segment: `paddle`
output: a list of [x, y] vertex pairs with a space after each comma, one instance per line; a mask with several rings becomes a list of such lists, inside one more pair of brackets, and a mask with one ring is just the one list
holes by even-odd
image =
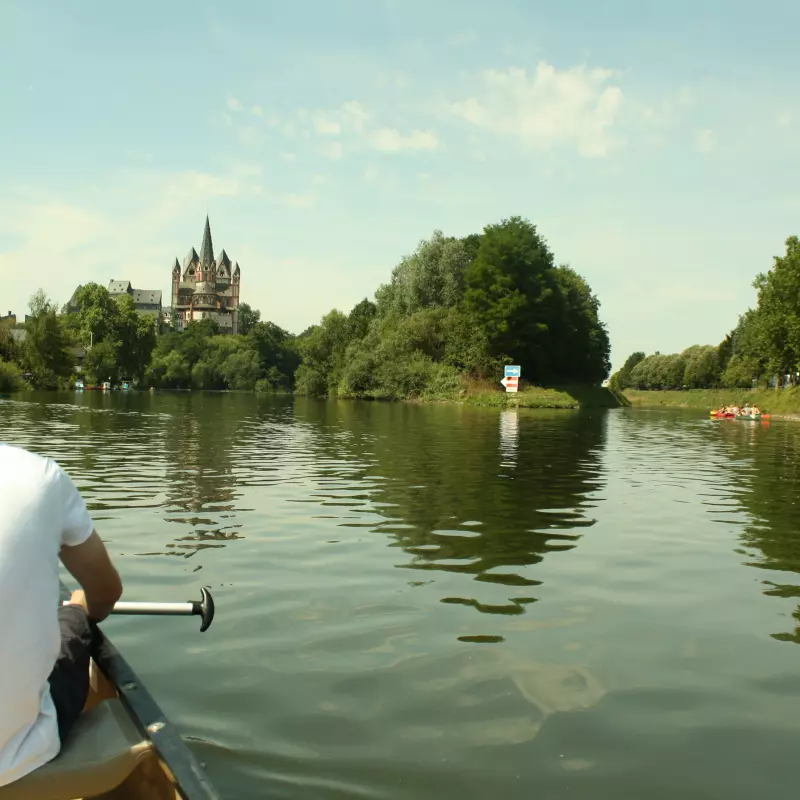
[[[117, 602], [110, 614], [147, 615], [166, 615], [189, 616], [196, 615], [201, 616], [201, 623], [200, 632], [206, 631], [213, 620], [215, 608], [213, 598], [207, 588], [201, 587], [201, 601], [173, 602], [145, 602], [123, 601]], [[64, 601], [62, 605], [67, 605], [69, 601]]]

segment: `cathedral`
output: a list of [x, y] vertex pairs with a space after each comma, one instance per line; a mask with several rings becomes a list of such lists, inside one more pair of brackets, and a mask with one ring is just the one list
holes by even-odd
[[214, 258], [209, 220], [207, 216], [200, 253], [192, 247], [184, 258], [182, 266], [176, 258], [172, 273], [172, 319], [174, 330], [182, 331], [190, 322], [210, 318], [217, 322], [221, 333], [238, 334], [238, 309], [240, 301], [240, 268], [237, 262], [234, 266], [224, 249]]

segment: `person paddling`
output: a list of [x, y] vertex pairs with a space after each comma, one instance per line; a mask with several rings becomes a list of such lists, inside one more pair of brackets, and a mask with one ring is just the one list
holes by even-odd
[[[54, 758], [85, 705], [89, 689], [89, 663], [97, 623], [107, 617], [122, 594], [122, 582], [95, 527], [83, 499], [70, 477], [54, 460], [0, 442], [0, 607], [0, 639], [3, 643], [0, 659], [0, 787], [10, 784]], [[72, 594], [68, 605], [59, 606], [59, 560], [83, 588]]]

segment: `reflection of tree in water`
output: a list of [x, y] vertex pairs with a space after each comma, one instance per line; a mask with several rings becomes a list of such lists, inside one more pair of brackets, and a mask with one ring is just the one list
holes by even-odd
[[188, 558], [199, 550], [224, 546], [227, 541], [240, 538], [237, 531], [242, 525], [235, 522], [237, 492], [234, 471], [234, 461], [242, 426], [252, 410], [253, 398], [247, 395], [204, 393], [158, 393], [160, 411], [166, 414], [164, 442], [164, 455], [168, 464], [166, 487], [166, 517], [169, 521], [191, 526], [191, 532], [177, 538], [175, 544], [167, 544], [171, 555], [182, 555]]
[[[478, 581], [515, 587], [533, 587], [541, 583], [524, 574], [525, 568], [540, 562], [546, 553], [573, 548], [583, 529], [595, 523], [587, 514], [594, 502], [587, 496], [602, 485], [599, 454], [605, 442], [605, 413], [519, 412], [518, 424], [490, 409], [377, 404], [361, 405], [338, 403], [319, 408], [306, 407], [303, 417], [329, 429], [327, 434], [314, 439], [315, 456], [330, 464], [330, 489], [313, 494], [325, 504], [346, 504], [352, 509], [381, 514], [385, 519], [380, 523], [344, 521], [339, 525], [365, 527], [391, 535], [412, 559], [402, 566], [419, 571], [443, 571], [471, 575]], [[472, 598], [447, 597], [444, 602], [468, 605], [486, 613], [519, 614], [535, 597], [512, 598], [507, 604], [484, 604]], [[355, 458], [362, 466], [362, 484], [369, 488], [357, 497], [337, 489], [337, 481], [352, 486], [342, 473], [342, 460]]]
[[[723, 430], [723, 440], [728, 453], [737, 465], [736, 478], [739, 483], [738, 499], [753, 519], [740, 536], [742, 544], [751, 551], [743, 550], [736, 551], [748, 558], [747, 565], [787, 573], [793, 573], [794, 582], [769, 580], [763, 581], [766, 595], [790, 599], [800, 598], [800, 549], [800, 428], [794, 422], [767, 426], [744, 423], [736, 429]], [[772, 634], [775, 639], [800, 643], [800, 605], [792, 613], [796, 623], [793, 631]]]

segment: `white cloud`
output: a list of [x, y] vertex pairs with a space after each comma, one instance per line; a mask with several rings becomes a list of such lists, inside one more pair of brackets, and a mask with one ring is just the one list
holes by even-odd
[[229, 97], [226, 104], [228, 109], [235, 112], [243, 111], [243, 106], [241, 102], [237, 98], [233, 97]]
[[340, 159], [343, 154], [343, 149], [340, 142], [329, 142], [321, 146], [320, 151], [322, 154], [332, 159]]
[[370, 116], [362, 104], [356, 101], [349, 101], [342, 105], [340, 112], [344, 120], [345, 127], [356, 132], [363, 132], [366, 123]]
[[787, 110], [784, 110], [777, 115], [776, 120], [776, 125], [781, 128], [787, 128], [791, 126], [793, 122], [793, 116], [791, 112]]
[[622, 89], [610, 83], [617, 73], [609, 69], [578, 67], [562, 70], [541, 61], [532, 76], [525, 69], [489, 70], [482, 75], [482, 91], [476, 96], [451, 104], [450, 112], [477, 127], [491, 132], [519, 137], [529, 145], [542, 149], [567, 144], [577, 148], [584, 157], [602, 157], [608, 154], [614, 142], [610, 132], [617, 121], [623, 98]]
[[639, 113], [642, 121], [650, 127], [662, 128], [676, 123], [683, 114], [696, 104], [695, 92], [689, 87], [684, 86], [658, 104], [639, 107]]
[[279, 157], [284, 161], [288, 163], [293, 163], [296, 159], [296, 155], [291, 152], [282, 152]]
[[694, 140], [695, 147], [698, 152], [706, 154], [712, 153], [716, 148], [716, 137], [713, 130], [706, 128], [696, 132]]
[[416, 130], [405, 136], [395, 129], [391, 128], [381, 128], [367, 134], [367, 140], [372, 147], [378, 150], [386, 152], [398, 152], [406, 150], [432, 150], [438, 148], [438, 140], [432, 132]]
[[[183, 243], [173, 239], [174, 227], [180, 225], [189, 209], [196, 209], [198, 239], [202, 229], [202, 220], [209, 203], [239, 196], [257, 194], [260, 188], [244, 177], [251, 169], [240, 165], [225, 173], [217, 174], [198, 171], [164, 173], [140, 167], [121, 170], [105, 177], [103, 191], [84, 191], [81, 200], [59, 198], [38, 187], [6, 188], [0, 203], [0, 240], [7, 234], [13, 244], [0, 253], [0, 274], [16, 274], [19, 279], [6, 295], [6, 303], [19, 314], [24, 312], [29, 297], [40, 286], [59, 304], [66, 301], [80, 282], [96, 281], [104, 285], [112, 278], [129, 278], [141, 287], [162, 288], [167, 281], [170, 260], [182, 254]], [[64, 263], [77, 264], [77, 269], [63, 270]]]
[[258, 105], [253, 105], [250, 110], [252, 115], [259, 117], [264, 117], [265, 113], [262, 107]]
[[341, 124], [324, 113], [321, 112], [314, 115], [313, 122], [317, 133], [321, 135], [337, 135], [341, 133]]
[[289, 194], [281, 198], [281, 202], [287, 206], [296, 209], [305, 209], [313, 207], [316, 204], [317, 196], [315, 192], [310, 192], [303, 194]]
[[362, 180], [366, 183], [374, 183], [377, 179], [379, 174], [376, 168], [371, 166], [366, 168], [362, 176]]
[[322, 174], [315, 174], [312, 178], [312, 185], [320, 186], [326, 183], [326, 176]]

